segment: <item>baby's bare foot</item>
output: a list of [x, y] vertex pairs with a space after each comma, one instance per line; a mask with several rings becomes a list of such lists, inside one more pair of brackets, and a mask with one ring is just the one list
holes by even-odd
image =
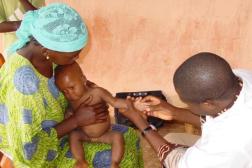
[[88, 168], [88, 163], [85, 161], [76, 161], [74, 168]]

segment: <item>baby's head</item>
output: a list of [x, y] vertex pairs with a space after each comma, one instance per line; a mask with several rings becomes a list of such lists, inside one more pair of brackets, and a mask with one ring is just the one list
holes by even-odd
[[69, 101], [75, 101], [80, 99], [87, 90], [86, 84], [87, 80], [80, 67], [78, 64], [79, 63], [74, 62], [74, 63], [66, 65], [58, 65], [55, 70], [55, 81], [56, 85], [59, 89]]

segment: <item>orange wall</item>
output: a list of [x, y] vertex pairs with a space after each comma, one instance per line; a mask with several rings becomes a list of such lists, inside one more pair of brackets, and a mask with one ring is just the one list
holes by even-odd
[[[238, 67], [252, 69], [252, 58], [250, 53], [252, 53], [252, 0], [246, 0], [160, 0], [156, 1], [152, 0], [59, 0], [57, 2], [66, 2], [80, 12], [88, 27], [90, 35], [89, 44], [82, 53], [79, 61], [86, 75], [89, 79], [106, 88], [113, 93], [121, 91], [133, 91], [159, 89], [163, 90], [170, 98], [176, 96], [172, 83], [172, 76], [177, 66], [184, 60], [193, 54], [202, 51], [208, 51], [216, 53], [224, 57], [230, 62], [233, 67]], [[48, 3], [55, 2], [55, 0], [47, 0]]]

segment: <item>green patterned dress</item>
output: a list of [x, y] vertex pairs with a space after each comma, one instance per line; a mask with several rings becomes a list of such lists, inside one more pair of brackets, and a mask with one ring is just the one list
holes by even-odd
[[[16, 168], [72, 168], [75, 162], [70, 151], [67, 136], [60, 139], [57, 138], [56, 131], [53, 127], [63, 120], [66, 105], [66, 101], [61, 93], [59, 92], [54, 83], [54, 78], [49, 79], [40, 74], [27, 59], [15, 53], [7, 61], [0, 70], [0, 150], [11, 157]], [[125, 140], [125, 150], [124, 157], [120, 166], [123, 168], [143, 168], [142, 154], [139, 144], [139, 139], [135, 131], [131, 128], [120, 125], [113, 125], [112, 129], [123, 133]], [[111, 154], [111, 146], [107, 144], [84, 143], [85, 156], [91, 167], [98, 168], [106, 168], [110, 166]]]

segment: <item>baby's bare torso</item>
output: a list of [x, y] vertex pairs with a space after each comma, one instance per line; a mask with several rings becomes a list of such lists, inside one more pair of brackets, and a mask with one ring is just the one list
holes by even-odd
[[[110, 117], [108, 115], [108, 119], [104, 122], [90, 125], [81, 127], [82, 131], [84, 131], [87, 136], [91, 138], [97, 138], [99, 137], [109, 130], [111, 127]], [[91, 102], [86, 105], [92, 105], [103, 102], [103, 101], [100, 95], [99, 96], [99, 92], [97, 92], [95, 88], [91, 88], [85, 96], [91, 96]]]

